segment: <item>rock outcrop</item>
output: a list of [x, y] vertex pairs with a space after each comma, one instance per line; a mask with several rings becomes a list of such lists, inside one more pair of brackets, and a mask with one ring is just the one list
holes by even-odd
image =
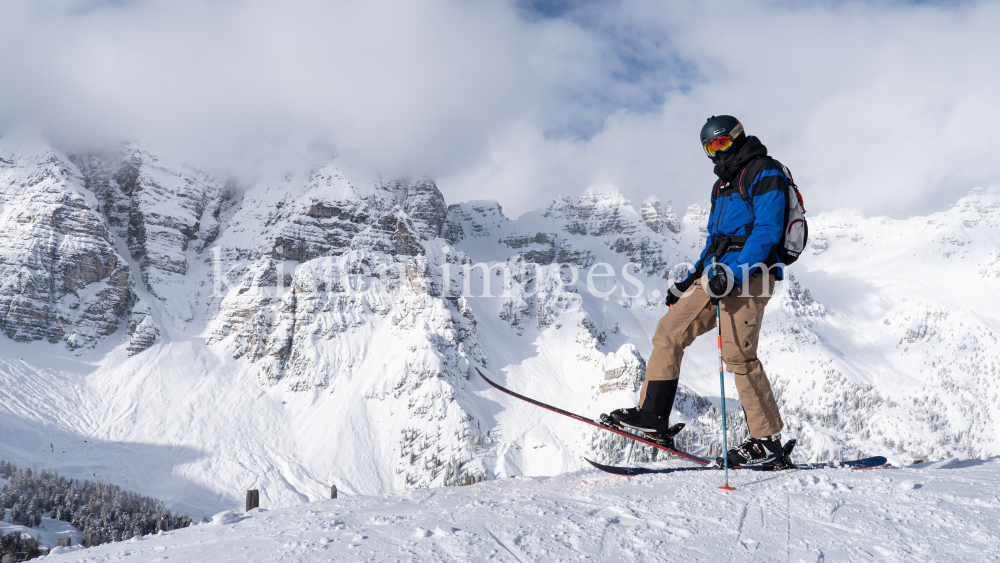
[[34, 135], [19, 132], [0, 139], [0, 201], [3, 207], [0, 219], [0, 290], [0, 328], [7, 337], [19, 342], [41, 340], [53, 343], [63, 341], [71, 349], [91, 347], [118, 331], [138, 300], [133, 290], [133, 281], [128, 265], [116, 251], [114, 241], [100, 212], [97, 199], [84, 186], [84, 179], [73, 162]]
[[500, 204], [494, 200], [474, 201], [465, 203], [453, 204], [448, 207], [447, 221], [444, 236], [448, 242], [454, 244], [467, 238], [492, 236], [498, 232], [507, 219], [503, 214]]
[[126, 241], [132, 258], [140, 265], [144, 286], [159, 299], [164, 300], [170, 293], [170, 287], [181, 284], [190, 267], [191, 256], [200, 252], [219, 235], [219, 214], [232, 190], [203, 172], [153, 154], [148, 148], [134, 142], [124, 145], [118, 153], [75, 155], [73, 160], [81, 170], [87, 189], [94, 193], [115, 235]]

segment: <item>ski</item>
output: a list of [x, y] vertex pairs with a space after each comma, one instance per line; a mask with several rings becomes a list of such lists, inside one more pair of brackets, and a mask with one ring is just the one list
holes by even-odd
[[[668, 473], [676, 471], [690, 470], [723, 469], [721, 458], [717, 458], [714, 464], [708, 466], [653, 469], [613, 466], [601, 464], [585, 458], [584, 459], [596, 468], [606, 472], [618, 475], [631, 476], [652, 473]], [[797, 440], [791, 439], [782, 446], [782, 457], [783, 461], [781, 465], [769, 464], [739, 467], [730, 464], [729, 469], [747, 469], [759, 471], [776, 471], [796, 468], [790, 461], [790, 456], [796, 445]]]
[[[887, 459], [881, 455], [852, 461], [791, 465], [784, 467], [762, 466], [752, 466], [730, 467], [730, 469], [739, 471], [746, 470], [771, 472], [796, 469], [807, 470], [830, 468], [850, 468], [856, 470], [867, 470], [877, 468], [887, 463]], [[639, 475], [669, 473], [687, 471], [721, 470], [723, 468], [714, 464], [706, 466], [696, 467], [662, 468], [656, 469], [652, 468], [612, 466], [598, 463], [585, 458], [594, 468], [611, 474], [630, 477]]]
[[545, 409], [552, 411], [585, 423], [659, 449], [697, 463], [703, 466], [707, 466], [714, 463], [714, 460], [705, 459], [694, 455], [667, 448], [654, 442], [609, 426], [595, 420], [549, 405], [514, 392], [494, 382], [488, 378], [479, 370], [475, 368], [480, 377], [491, 386], [504, 393]]

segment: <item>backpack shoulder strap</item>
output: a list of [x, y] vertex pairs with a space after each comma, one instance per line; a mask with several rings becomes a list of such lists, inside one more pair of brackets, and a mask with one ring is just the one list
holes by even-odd
[[772, 159], [781, 169], [785, 175], [788, 185], [789, 191], [787, 196], [793, 196], [798, 199], [799, 206], [802, 210], [803, 216], [806, 212], [804, 205], [804, 201], [796, 183], [795, 182], [792, 174], [789, 168], [775, 159]]
[[795, 184], [793, 177], [789, 168], [782, 163], [776, 159], [771, 158], [775, 164], [781, 169], [783, 173], [786, 177], [787, 182], [791, 185]]
[[770, 158], [765, 155], [759, 155], [750, 161], [743, 167], [737, 180], [737, 186], [741, 199], [750, 202], [752, 209], [752, 197], [748, 189], [745, 184], [745, 179], [749, 168], [758, 162], [762, 158]]

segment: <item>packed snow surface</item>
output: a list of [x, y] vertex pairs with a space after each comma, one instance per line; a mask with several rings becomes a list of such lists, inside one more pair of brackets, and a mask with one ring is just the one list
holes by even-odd
[[1000, 474], [1000, 459], [949, 461], [893, 469], [856, 471], [845, 468], [771, 473], [731, 472], [735, 492], [720, 492], [721, 471], [674, 473], [625, 478], [590, 470], [549, 477], [516, 477], [467, 486], [412, 490], [378, 496], [350, 496], [273, 510], [263, 508], [235, 517], [223, 513], [223, 521], [48, 557], [47, 562], [176, 561], [248, 562], [297, 561], [651, 561], [994, 561], [1000, 559], [1000, 498], [995, 485]]

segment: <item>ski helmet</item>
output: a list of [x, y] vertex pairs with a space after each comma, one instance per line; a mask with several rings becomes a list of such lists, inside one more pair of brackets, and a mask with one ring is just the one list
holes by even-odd
[[[720, 116], [711, 116], [701, 130], [700, 136], [703, 147], [710, 158], [716, 156], [716, 151], [723, 152], [727, 151], [734, 145], [740, 146], [742, 140], [745, 136], [744, 129], [741, 123], [734, 117], [726, 115]], [[731, 142], [728, 144], [718, 142], [713, 144], [713, 147], [709, 147], [709, 143], [720, 137], [727, 137]]]

